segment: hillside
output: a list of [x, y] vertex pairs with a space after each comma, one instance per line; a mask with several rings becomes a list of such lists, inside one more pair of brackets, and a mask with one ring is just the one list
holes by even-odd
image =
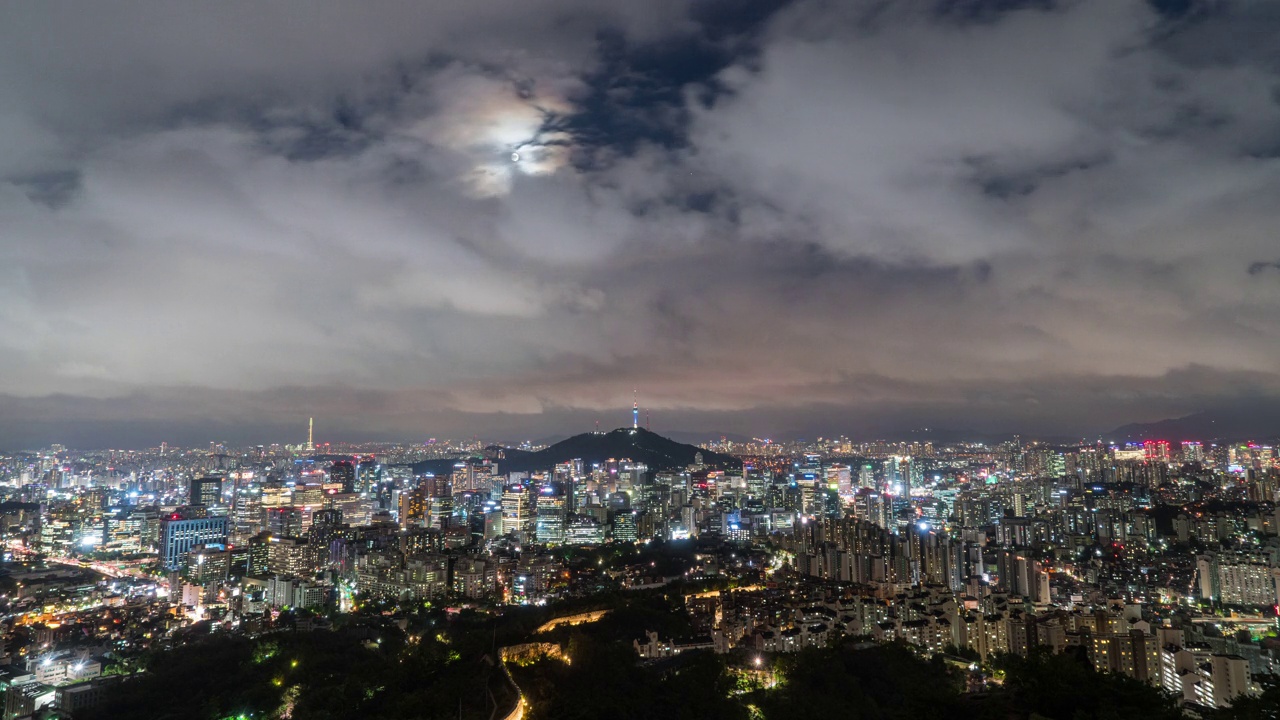
[[1186, 416], [1147, 423], [1133, 423], [1117, 428], [1106, 434], [1103, 438], [1121, 441], [1138, 441], [1150, 439], [1176, 441], [1197, 440], [1206, 442], [1216, 440], [1242, 441], [1246, 440], [1269, 441], [1277, 436], [1276, 428], [1280, 428], [1280, 412], [1273, 408], [1242, 408], [1224, 408], [1201, 412]]
[[496, 458], [501, 472], [549, 470], [556, 464], [580, 458], [588, 465], [608, 460], [625, 458], [644, 463], [654, 470], [666, 470], [682, 468], [694, 463], [696, 454], [701, 453], [705, 464], [724, 469], [741, 467], [741, 462], [734, 457], [715, 453], [690, 445], [678, 442], [641, 428], [620, 428], [606, 433], [585, 433], [568, 438], [537, 452], [528, 452], [510, 449], [501, 449]]

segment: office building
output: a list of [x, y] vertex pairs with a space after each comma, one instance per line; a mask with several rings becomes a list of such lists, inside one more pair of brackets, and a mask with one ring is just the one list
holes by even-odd
[[205, 477], [192, 480], [190, 484], [189, 504], [193, 506], [216, 506], [222, 504], [222, 487], [223, 479], [219, 477]]
[[196, 546], [216, 544], [226, 545], [228, 537], [228, 519], [224, 517], [202, 517], [188, 518], [181, 512], [176, 512], [161, 521], [160, 559], [162, 567], [168, 571], [180, 571], [188, 552]]
[[550, 545], [558, 545], [563, 543], [565, 538], [565, 522], [566, 518], [565, 497], [554, 484], [548, 484], [539, 491], [537, 502], [536, 539], [538, 543]]
[[340, 493], [352, 493], [356, 491], [356, 467], [352, 462], [344, 460], [340, 460], [333, 463], [329, 469], [329, 483], [335, 485], [341, 485]]

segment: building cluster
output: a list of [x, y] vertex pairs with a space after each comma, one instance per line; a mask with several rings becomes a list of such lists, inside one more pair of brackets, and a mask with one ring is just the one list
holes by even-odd
[[[1059, 447], [1016, 439], [1003, 443], [853, 442], [842, 438], [796, 443], [765, 441], [710, 443], [705, 452], [733, 452], [742, 463], [707, 463], [700, 452], [686, 465], [652, 466], [623, 457], [593, 463], [575, 458], [533, 471], [521, 466], [522, 448], [495, 448], [472, 442], [397, 446], [283, 446], [77, 453], [60, 447], [0, 459], [0, 536], [15, 567], [3, 598], [7, 696], [18, 713], [30, 705], [92, 703], [117, 675], [91, 676], [133, 651], [172, 641], [198, 622], [229, 632], [258, 632], [290, 611], [343, 612], [364, 608], [462, 602], [491, 608], [718, 578], [747, 589], [689, 597], [686, 604], [694, 632], [689, 638], [638, 637], [634, 648], [645, 659], [692, 650], [790, 652], [852, 636], [870, 642], [896, 642], [985, 662], [1004, 654], [1079, 652], [1098, 668], [1155, 684], [1194, 707], [1222, 707], [1277, 670], [1276, 610], [1280, 597], [1280, 459], [1272, 446], [1165, 442]], [[698, 562], [678, 571], [645, 566], [595, 567], [572, 549], [684, 542], [698, 549]]]
[[712, 611], [697, 611], [706, 601], [688, 602], [690, 611], [706, 618], [706, 633], [683, 639], [649, 635], [634, 644], [641, 657], [660, 657], [695, 648], [788, 652], [846, 637], [905, 642], [931, 652], [961, 654], [983, 662], [999, 654], [1025, 655], [1033, 651], [1082, 653], [1099, 670], [1124, 674], [1160, 687], [1193, 707], [1222, 707], [1257, 687], [1252, 678], [1280, 671], [1276, 610], [1280, 599], [1280, 519], [1277, 502], [1277, 456], [1273, 448], [1249, 444], [1206, 447], [1199, 443], [1056, 447], [1015, 442], [993, 447], [918, 448], [922, 457], [900, 454], [917, 449], [884, 443], [859, 458], [811, 447], [780, 469], [772, 459], [756, 459], [765, 469], [763, 494], [754, 496], [748, 463], [746, 505], [736, 505], [741, 526], [749, 526], [755, 497], [763, 497], [769, 514], [791, 513], [790, 525], [741, 535], [721, 531], [722, 541], [766, 538], [786, 564], [775, 589], [717, 597]]

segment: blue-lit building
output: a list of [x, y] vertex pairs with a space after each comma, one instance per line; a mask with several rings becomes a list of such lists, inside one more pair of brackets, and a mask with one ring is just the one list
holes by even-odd
[[226, 544], [228, 537], [228, 517], [210, 517], [184, 518], [179, 512], [161, 521], [160, 558], [164, 569], [170, 571], [180, 570], [186, 554], [193, 548], [201, 545]]

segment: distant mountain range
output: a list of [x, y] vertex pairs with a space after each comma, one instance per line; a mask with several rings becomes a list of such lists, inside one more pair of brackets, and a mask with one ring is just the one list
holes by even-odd
[[741, 467], [741, 461], [734, 457], [705, 450], [696, 446], [678, 442], [641, 428], [621, 428], [605, 433], [586, 433], [574, 436], [535, 452], [499, 447], [488, 448], [487, 454], [497, 462], [500, 473], [551, 470], [557, 464], [581, 458], [587, 465], [624, 458], [643, 463], [653, 470], [667, 470], [685, 467], [694, 463], [699, 452], [706, 465], [725, 469]]
[[[1244, 440], [1269, 440], [1280, 436], [1280, 412], [1272, 411], [1256, 412], [1211, 412], [1205, 411], [1181, 417], [1146, 423], [1133, 423], [1122, 426], [1104, 435], [1105, 439], [1122, 441], [1157, 440], [1179, 441]], [[1258, 428], [1270, 428], [1260, 433]]]

